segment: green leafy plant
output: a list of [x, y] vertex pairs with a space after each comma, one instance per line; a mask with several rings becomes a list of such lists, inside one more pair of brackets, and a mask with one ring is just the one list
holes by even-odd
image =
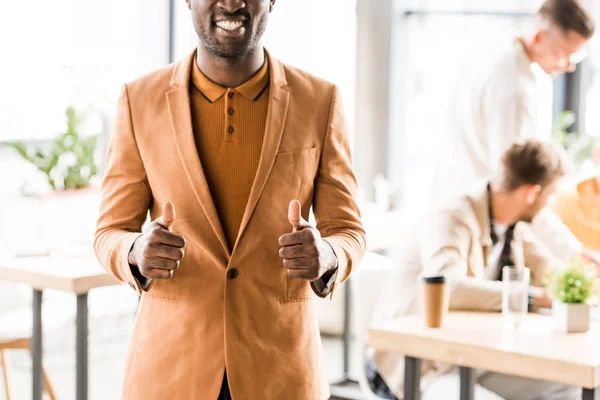
[[570, 131], [576, 120], [575, 114], [571, 111], [564, 111], [559, 116], [552, 129], [552, 136], [566, 151], [575, 167], [579, 168], [583, 162], [592, 158], [592, 152], [594, 145], [594, 140], [590, 135], [583, 133]]
[[594, 267], [580, 257], [575, 257], [568, 262], [566, 266], [549, 271], [546, 276], [545, 283], [551, 297], [563, 303], [572, 304], [578, 304], [587, 302], [593, 294], [596, 275]]
[[49, 185], [55, 190], [81, 189], [88, 186], [92, 177], [97, 174], [97, 168], [94, 159], [97, 143], [97, 135], [83, 137], [79, 132], [81, 126], [84, 121], [84, 115], [78, 112], [72, 107], [68, 107], [65, 113], [67, 125], [67, 130], [50, 143], [38, 146], [21, 142], [13, 142], [9, 143], [24, 159], [31, 163], [39, 170], [45, 174]]

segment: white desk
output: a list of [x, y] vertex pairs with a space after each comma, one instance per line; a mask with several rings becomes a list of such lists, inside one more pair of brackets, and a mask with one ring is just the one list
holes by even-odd
[[589, 332], [574, 334], [567, 334], [554, 331], [550, 315], [528, 314], [523, 324], [513, 332], [503, 331], [502, 313], [483, 313], [453, 312], [448, 315], [441, 329], [430, 329], [425, 327], [421, 316], [402, 317], [372, 328], [369, 332], [369, 345], [377, 349], [396, 352], [405, 355], [405, 400], [419, 399], [420, 364], [422, 359], [439, 361], [460, 366], [461, 377], [461, 400], [472, 400], [474, 382], [472, 369], [476, 368], [500, 373], [573, 385], [583, 387], [583, 400], [594, 400], [600, 386], [600, 322], [592, 322]]

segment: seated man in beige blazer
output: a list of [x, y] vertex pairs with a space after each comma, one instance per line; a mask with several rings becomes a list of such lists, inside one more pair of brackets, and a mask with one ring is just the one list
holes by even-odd
[[[512, 145], [503, 155], [500, 171], [491, 182], [484, 182], [466, 194], [427, 216], [418, 225], [408, 241], [402, 261], [384, 287], [374, 315], [375, 323], [400, 316], [421, 313], [421, 301], [417, 281], [421, 273], [443, 273], [451, 283], [450, 309], [457, 310], [500, 311], [502, 302], [501, 268], [507, 264], [519, 269], [530, 267], [532, 283], [530, 301], [532, 307], [551, 307], [551, 301], [540, 286], [545, 268], [557, 261], [541, 243], [535, 241], [526, 225], [545, 206], [565, 171], [566, 163], [562, 150], [550, 143], [532, 140]], [[486, 398], [520, 400], [545, 399], [567, 400], [577, 398], [578, 390], [568, 386], [480, 371], [477, 377], [476, 397], [481, 400]], [[383, 398], [394, 399], [403, 397], [403, 357], [398, 354], [375, 351], [369, 366], [372, 386]], [[458, 397], [458, 374], [446, 375], [453, 367], [431, 363], [424, 363], [422, 385], [425, 399], [451, 399], [455, 392]], [[453, 380], [456, 391], [441, 384]]]

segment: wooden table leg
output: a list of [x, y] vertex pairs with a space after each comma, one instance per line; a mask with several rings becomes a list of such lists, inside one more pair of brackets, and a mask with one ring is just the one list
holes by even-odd
[[404, 386], [404, 400], [420, 400], [420, 389], [421, 367], [421, 360], [413, 357], [405, 356]]
[[584, 388], [582, 391], [582, 400], [597, 400], [596, 393], [596, 388], [592, 389], [588, 389]]
[[472, 368], [464, 367], [459, 367], [460, 381], [460, 400], [475, 400], [474, 393], [474, 387], [475, 383], [474, 376], [474, 372]]

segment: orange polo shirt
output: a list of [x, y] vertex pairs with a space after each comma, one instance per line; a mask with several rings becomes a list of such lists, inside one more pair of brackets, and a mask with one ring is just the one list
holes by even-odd
[[209, 80], [200, 70], [195, 59], [192, 69], [190, 91], [192, 122], [197, 149], [210, 191], [228, 242], [229, 250], [233, 250], [250, 192], [257, 170], [263, 143], [268, 108], [269, 90], [269, 70], [267, 58], [259, 71], [247, 82], [235, 88], [225, 88]]

